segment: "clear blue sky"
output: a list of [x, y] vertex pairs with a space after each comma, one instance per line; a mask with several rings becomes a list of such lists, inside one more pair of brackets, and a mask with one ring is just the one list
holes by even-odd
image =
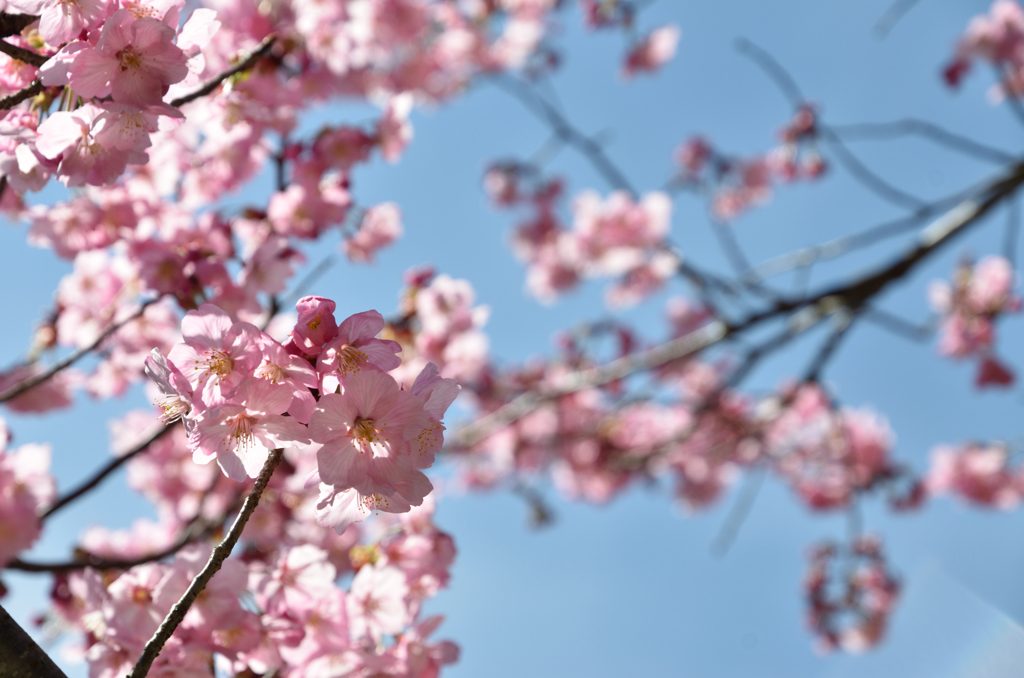
[[[443, 497], [438, 522], [454, 535], [460, 552], [451, 586], [430, 607], [448, 617], [439, 634], [461, 644], [464, 659], [444, 675], [456, 678], [675, 676], [928, 676], [1019, 675], [1023, 661], [1017, 620], [1024, 619], [1024, 548], [1021, 515], [974, 510], [942, 498], [919, 514], [890, 518], [879, 506], [867, 505], [866, 526], [884, 535], [892, 562], [907, 584], [885, 646], [868, 658], [818, 657], [812, 652], [800, 595], [806, 548], [816, 540], [843, 536], [842, 516], [808, 515], [780, 483], [769, 478], [732, 551], [720, 558], [709, 551], [735, 493], [706, 514], [684, 515], [671, 505], [669, 484], [634, 490], [605, 508], [566, 503], [549, 491], [558, 521], [541, 533], [528, 529], [522, 500], [507, 494]], [[616, 77], [623, 46], [619, 35], [586, 35], [574, 10], [564, 13], [565, 67], [554, 82], [569, 117], [584, 131], [605, 133], [611, 155], [642, 191], [657, 189], [668, 178], [675, 144], [698, 131], [726, 150], [749, 155], [768, 148], [792, 111], [772, 83], [732, 46], [740, 35], [760, 44], [785, 65], [831, 123], [887, 121], [907, 116], [926, 118], [1014, 153], [1022, 146], [1024, 127], [985, 97], [992, 77], [979, 68], [959, 93], [946, 90], [938, 74], [970, 17], [988, 9], [988, 2], [920, 1], [884, 40], [871, 30], [891, 0], [679, 3], [661, 0], [640, 15], [642, 28], [672, 21], [683, 29], [677, 57], [662, 73], [624, 84]], [[415, 140], [400, 165], [376, 164], [355, 174], [355, 194], [362, 205], [390, 199], [402, 205], [407, 236], [372, 268], [339, 265], [322, 278], [313, 292], [342, 299], [338, 313], [394, 308], [402, 270], [428, 261], [452, 276], [468, 278], [492, 313], [487, 329], [495, 356], [514, 361], [549, 350], [551, 333], [567, 324], [601, 316], [601, 285], [593, 285], [550, 307], [539, 306], [522, 291], [523, 271], [504, 246], [514, 220], [491, 209], [480, 189], [481, 171], [492, 158], [527, 157], [546, 140], [546, 131], [516, 101], [483, 82], [458, 103], [414, 114]], [[921, 471], [934, 444], [976, 438], [1021, 439], [1021, 391], [977, 394], [971, 368], [938, 357], [933, 344], [915, 344], [865, 325], [854, 330], [826, 376], [844, 404], [874, 407], [887, 416], [898, 438], [896, 454]], [[734, 226], [752, 258], [760, 259], [862, 229], [899, 213], [837, 171], [817, 186], [782, 187], [768, 205], [741, 218]], [[8, 331], [0, 337], [0, 356], [9, 361], [24, 352], [33, 325], [67, 267], [46, 251], [25, 249], [25, 225], [0, 229], [0, 260]], [[118, 412], [147, 404], [138, 390], [121, 402], [83, 405], [53, 418], [7, 416], [18, 442], [52, 441], [57, 479], [65, 488], [106, 459], [106, 420]], [[996, 169], [914, 140], [858, 144], [855, 150], [883, 176], [924, 198], [939, 197], [986, 176]], [[125, 527], [146, 505], [126, 492], [121, 476], [53, 522], [32, 556], [61, 556], [81, 529], [93, 522]], [[913, 320], [927, 319], [926, 284], [948, 276], [960, 254], [1000, 252], [1005, 211], [998, 211], [986, 225], [944, 252], [884, 299], [883, 307]], [[675, 202], [673, 239], [692, 260], [727, 273], [699, 201], [684, 196]], [[801, 367], [821, 336], [811, 336], [754, 373], [749, 386], [764, 392]], [[44, 578], [4, 575], [15, 594], [3, 602], [23, 621], [43, 606]], [[551, 166], [569, 177], [571, 190], [609, 188], [576, 156], [565, 150]], [[1003, 354], [1024, 375], [1023, 319], [1013, 317], [999, 326]], [[654, 337], [662, 336], [661, 298], [621, 315]], [[815, 274], [816, 283], [885, 259], [885, 245]], [[366, 120], [367, 110], [343, 107], [317, 112], [309, 127], [321, 119]], [[260, 182], [238, 200], [260, 202], [268, 183]], [[336, 245], [333, 240], [309, 252], [313, 263]]]

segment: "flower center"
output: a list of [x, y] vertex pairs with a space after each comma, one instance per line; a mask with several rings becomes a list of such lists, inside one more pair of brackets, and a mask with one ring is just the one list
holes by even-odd
[[207, 373], [219, 377], [223, 377], [228, 375], [233, 371], [234, 361], [228, 353], [220, 350], [211, 350], [206, 353], [203, 368]]
[[287, 375], [284, 369], [280, 366], [271, 362], [269, 358], [265, 358], [263, 364], [254, 372], [257, 378], [261, 377], [265, 378], [273, 384], [276, 384], [285, 380]]
[[338, 349], [338, 371], [345, 376], [359, 371], [369, 362], [368, 356], [357, 348], [349, 344], [345, 344]]
[[241, 413], [228, 420], [229, 432], [228, 437], [232, 446], [236, 449], [245, 449], [253, 447], [256, 443], [252, 431], [253, 425], [255, 422], [254, 418], [245, 413]]
[[376, 428], [374, 420], [357, 416], [349, 433], [350, 437], [357, 441], [367, 444], [371, 444], [380, 442], [379, 429]]
[[166, 425], [178, 420], [185, 416], [188, 412], [190, 408], [189, 404], [179, 395], [162, 395], [157, 397], [154, 403], [162, 412], [159, 418]]
[[122, 73], [129, 70], [138, 70], [142, 65], [142, 57], [136, 52], [132, 46], [129, 46], [124, 49], [119, 51], [115, 55], [119, 62], [120, 66], [120, 70]]

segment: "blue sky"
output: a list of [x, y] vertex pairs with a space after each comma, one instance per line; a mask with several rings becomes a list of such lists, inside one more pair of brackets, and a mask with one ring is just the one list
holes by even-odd
[[[779, 482], [769, 477], [732, 549], [723, 557], [710, 552], [736, 492], [705, 514], [687, 515], [672, 505], [669, 483], [637, 488], [605, 507], [566, 503], [547, 487], [557, 522], [541, 532], [528, 528], [524, 503], [511, 494], [462, 495], [452, 488], [440, 501], [438, 520], [455, 538], [460, 553], [450, 587], [429, 608], [448, 617], [439, 634], [461, 644], [464, 659], [444, 675], [454, 678], [587, 675], [596, 678], [629, 675], [716, 676], [910, 676], [1011, 675], [1024, 661], [1014, 650], [1024, 613], [1024, 544], [1021, 515], [973, 509], [939, 498], [917, 515], [891, 516], [875, 503], [865, 506], [866, 527], [885, 536], [891, 562], [905, 580], [904, 596], [884, 646], [867, 658], [818, 657], [804, 628], [800, 589], [810, 543], [844, 535], [843, 516], [808, 514]], [[585, 34], [574, 9], [563, 14], [565, 66], [553, 83], [567, 114], [579, 128], [606, 138], [608, 152], [642, 191], [655, 190], [670, 176], [675, 145], [698, 132], [724, 150], [745, 156], [768, 149], [792, 111], [771, 81], [733, 47], [736, 37], [751, 39], [785, 65], [830, 124], [922, 117], [1016, 154], [1024, 138], [1024, 126], [986, 98], [991, 76], [979, 68], [958, 93], [944, 88], [939, 72], [971, 16], [988, 9], [988, 2], [920, 1], [884, 40], [872, 30], [890, 0], [723, 1], [707, 3], [660, 1], [640, 14], [642, 29], [673, 21], [683, 30], [676, 58], [662, 73], [624, 83], [617, 77], [623, 42], [614, 34]], [[355, 194], [362, 205], [393, 199], [403, 208], [406, 236], [373, 267], [334, 266], [311, 292], [339, 299], [339, 313], [394, 309], [402, 270], [432, 262], [439, 271], [470, 280], [492, 313], [487, 330], [496, 356], [513, 362], [549, 350], [552, 333], [570, 324], [604, 316], [601, 284], [591, 285], [549, 307], [538, 304], [523, 292], [523, 270], [505, 247], [514, 219], [490, 208], [479, 184], [489, 160], [532, 155], [548, 134], [514, 99], [484, 81], [456, 103], [414, 113], [415, 140], [398, 166], [376, 163], [355, 174]], [[917, 344], [866, 325], [855, 327], [825, 377], [845, 405], [874, 407], [888, 418], [897, 438], [896, 455], [921, 471], [934, 445], [974, 438], [1021, 440], [1021, 391], [976, 393], [971, 366], [939, 358], [932, 343]], [[740, 218], [733, 226], [751, 258], [758, 260], [853, 232], [902, 214], [836, 170], [818, 184], [781, 187], [770, 203]], [[89, 403], [50, 418], [8, 416], [18, 442], [51, 441], [58, 483], [66, 487], [106, 459], [107, 418], [147, 404], [139, 390], [120, 402]], [[67, 264], [24, 245], [25, 225], [0, 229], [0, 267], [8, 292], [2, 303], [10, 330], [0, 337], [0, 356], [19, 357]], [[915, 140], [858, 143], [852, 148], [881, 175], [923, 198], [937, 198], [990, 175], [997, 168]], [[886, 293], [882, 307], [914, 321], [927, 319], [926, 283], [949, 275], [960, 255], [1001, 252], [1005, 210], [997, 210], [985, 224], [926, 264], [911, 280]], [[125, 527], [146, 508], [116, 477], [96, 494], [54, 520], [33, 556], [61, 556], [82, 528], [93, 523]], [[674, 205], [673, 239], [693, 262], [727, 273], [700, 201], [681, 196]], [[755, 371], [748, 386], [763, 393], [801, 369], [822, 335], [812, 333]], [[48, 584], [41, 578], [3, 576], [14, 594], [3, 603], [22, 621], [41, 609]], [[886, 261], [897, 250], [897, 239], [814, 272], [817, 285]], [[550, 166], [568, 178], [571, 191], [608, 188], [582, 159], [565, 149]], [[1018, 316], [999, 325], [1001, 353], [1024, 375], [1024, 324]], [[653, 337], [663, 336], [662, 297], [618, 315]], [[313, 130], [321, 119], [365, 121], [368, 109], [346, 106], [316, 111], [304, 124]], [[268, 187], [264, 177], [237, 200], [260, 202]], [[330, 239], [307, 253], [312, 265], [337, 245]]]

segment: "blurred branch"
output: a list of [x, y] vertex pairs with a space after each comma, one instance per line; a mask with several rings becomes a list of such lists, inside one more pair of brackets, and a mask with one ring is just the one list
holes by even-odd
[[940, 145], [976, 158], [1000, 164], [1006, 164], [1016, 161], [1014, 156], [999, 149], [949, 131], [929, 121], [911, 118], [885, 123], [858, 123], [839, 125], [829, 125], [829, 129], [838, 137], [844, 141], [863, 140], [886, 140], [911, 135], [924, 137]]
[[498, 75], [491, 80], [522, 103], [537, 117], [548, 124], [553, 134], [585, 156], [599, 174], [614, 188], [626, 191], [636, 198], [638, 194], [624, 174], [608, 157], [603, 148], [592, 138], [582, 133], [572, 126], [561, 112], [531, 87], [517, 79]]
[[789, 73], [771, 54], [748, 39], [740, 37], [734, 43], [738, 52], [752, 61], [764, 71], [787, 99], [794, 108], [798, 107], [807, 101], [794, 79]]
[[748, 473], [747, 480], [736, 499], [720, 529], [718, 534], [711, 547], [712, 554], [720, 557], [726, 555], [734, 542], [742, 526], [750, 514], [762, 486], [766, 474], [763, 467], [759, 466]]
[[43, 383], [96, 349], [103, 341], [115, 332], [142, 315], [149, 306], [161, 298], [157, 297], [141, 304], [138, 310], [126, 318], [110, 325], [90, 344], [75, 351], [53, 365], [43, 373], [30, 377], [0, 393], [0, 403], [6, 402]]
[[822, 125], [820, 129], [822, 136], [833, 150], [837, 158], [854, 179], [883, 199], [897, 206], [913, 209], [919, 209], [927, 205], [925, 201], [896, 187], [874, 172], [850, 151], [838, 136], [829, 127]]
[[40, 514], [40, 521], [44, 520], [64, 507], [96, 487], [109, 475], [133, 458], [147, 449], [152, 444], [171, 432], [174, 428], [169, 425], [161, 425], [125, 453], [111, 460], [74, 489], [59, 497], [53, 504]]
[[717, 320], [691, 333], [645, 351], [634, 353], [611, 362], [566, 375], [555, 383], [518, 396], [492, 412], [455, 431], [449, 442], [456, 448], [471, 446], [520, 419], [543, 403], [588, 388], [597, 387], [699, 352], [732, 336], [751, 329], [769, 320], [788, 314], [792, 331], [799, 332], [817, 323], [824, 317], [844, 308], [853, 313], [859, 312], [893, 283], [905, 277], [930, 255], [983, 217], [1004, 199], [1013, 195], [1024, 182], [1024, 161], [992, 181], [974, 196], [961, 202], [920, 231], [916, 245], [894, 261], [847, 284], [834, 285], [813, 296], [791, 299], [780, 298], [773, 305], [734, 324]]
[[891, 30], [907, 13], [910, 9], [916, 5], [919, 0], [894, 0], [894, 1], [876, 23], [874, 27], [874, 31], [878, 37], [882, 38], [886, 37]]
[[1007, 207], [1007, 220], [1004, 234], [1003, 253], [1004, 257], [1009, 261], [1014, 269], [1016, 268], [1017, 254], [1019, 247], [1019, 239], [1021, 226], [1020, 221], [1020, 210], [1018, 200], [1010, 200]]

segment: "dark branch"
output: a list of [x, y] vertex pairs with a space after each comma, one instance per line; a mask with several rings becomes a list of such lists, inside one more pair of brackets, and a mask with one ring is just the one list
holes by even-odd
[[11, 616], [0, 605], [0, 676], [7, 678], [68, 678]]
[[130, 322], [141, 316], [145, 311], [147, 307], [159, 299], [159, 298], [143, 302], [138, 310], [128, 317], [110, 325], [90, 344], [75, 351], [53, 365], [46, 371], [29, 378], [15, 385], [0, 393], [0, 403], [8, 401], [45, 382], [61, 371], [67, 368], [97, 348], [106, 338]]
[[0, 99], [0, 110], [6, 110], [10, 109], [24, 101], [41, 93], [45, 88], [39, 79], [29, 85], [18, 91]]
[[174, 430], [171, 426], [161, 426], [143, 439], [127, 452], [111, 460], [75, 489], [59, 497], [55, 503], [44, 511], [40, 516], [40, 520], [44, 520], [64, 507], [96, 487], [109, 475], [133, 458], [147, 449], [152, 444]]
[[183, 596], [173, 607], [145, 647], [141, 657], [127, 678], [144, 678], [166, 642], [183, 619], [189, 609], [209, 581], [220, 568], [233, 549], [272, 475], [282, 459], [283, 450], [276, 449], [270, 452], [253, 488], [247, 497], [241, 511], [224, 539], [213, 551], [207, 564], [191, 584]]
[[38, 68], [48, 61], [49, 57], [41, 55], [32, 51], [12, 44], [0, 38], [0, 51], [13, 59], [20, 61]]
[[39, 16], [20, 14], [16, 14], [0, 13], [0, 39], [21, 33], [27, 27], [39, 19]]
[[171, 101], [170, 106], [179, 107], [194, 100], [210, 94], [227, 79], [252, 67], [260, 59], [268, 53], [277, 38], [276, 34], [271, 34], [262, 41], [253, 52], [234, 66], [222, 72], [196, 90]]

